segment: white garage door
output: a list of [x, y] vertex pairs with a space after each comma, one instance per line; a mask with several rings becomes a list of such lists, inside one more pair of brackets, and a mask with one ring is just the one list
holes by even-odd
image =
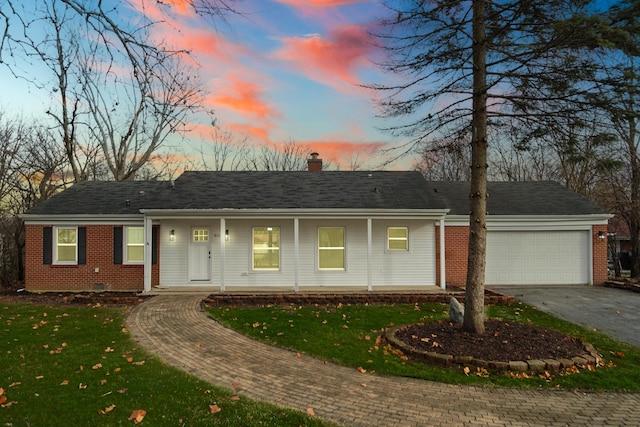
[[560, 284], [587, 284], [589, 280], [589, 232], [585, 231], [489, 231], [487, 238], [487, 251], [486, 284], [495, 285]]

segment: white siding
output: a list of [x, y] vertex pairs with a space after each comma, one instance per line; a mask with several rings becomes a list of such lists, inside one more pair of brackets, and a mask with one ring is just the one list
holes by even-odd
[[[435, 234], [436, 230], [434, 222], [418, 221], [387, 220], [373, 222], [373, 286], [386, 286], [403, 285], [407, 286], [418, 285], [436, 285], [436, 257]], [[408, 227], [409, 235], [409, 251], [403, 251], [387, 250], [387, 227]]]
[[[229, 230], [229, 241], [225, 241], [225, 286], [240, 287], [294, 287], [295, 268], [293, 219], [227, 219], [224, 227]], [[333, 287], [350, 286], [366, 287], [368, 275], [367, 254], [367, 219], [299, 219], [299, 288], [307, 286], [329, 286]], [[434, 221], [409, 220], [373, 220], [372, 245], [372, 286], [393, 286], [436, 285], [435, 226]], [[224, 231], [219, 231], [220, 219], [192, 221], [162, 221], [160, 235], [160, 285], [167, 286], [203, 285], [203, 282], [189, 283], [188, 262], [190, 231], [193, 226], [210, 228], [211, 256], [211, 286], [220, 286], [220, 239], [224, 239]], [[251, 259], [251, 229], [257, 226], [267, 226], [280, 227], [281, 238], [280, 255], [280, 271], [253, 271]], [[318, 269], [318, 258], [317, 241], [318, 227], [345, 227], [345, 271], [323, 271]], [[409, 227], [409, 251], [387, 251], [387, 230], [388, 226]], [[175, 230], [176, 241], [170, 242], [169, 237], [171, 229]]]
[[[282, 286], [293, 287], [294, 278], [293, 231], [293, 220], [283, 219], [265, 220], [267, 219], [245, 220], [226, 219], [226, 225], [230, 238], [226, 243], [225, 258], [225, 285], [237, 287], [265, 287]], [[280, 227], [280, 271], [253, 271], [252, 266], [252, 227], [266, 227]], [[219, 284], [219, 263], [214, 263], [214, 283]], [[219, 246], [216, 246], [214, 254], [219, 254]]]

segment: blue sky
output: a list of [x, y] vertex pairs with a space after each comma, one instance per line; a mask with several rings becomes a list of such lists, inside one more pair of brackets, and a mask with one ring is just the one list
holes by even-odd
[[[166, 23], [155, 26], [151, 36], [179, 48], [189, 49], [198, 65], [199, 73], [207, 91], [206, 108], [215, 110], [218, 125], [241, 138], [245, 136], [254, 143], [280, 143], [293, 141], [320, 153], [321, 157], [346, 169], [355, 156], [367, 167], [376, 167], [382, 160], [378, 151], [398, 143], [390, 135], [379, 131], [386, 123], [377, 117], [372, 92], [358, 86], [364, 83], [379, 83], [388, 78], [377, 69], [372, 61], [378, 55], [369, 32], [385, 11], [377, 0], [243, 0], [238, 4], [242, 14], [229, 16], [228, 23], [213, 24], [193, 14], [183, 0], [164, 0], [165, 6], [158, 6], [159, 1], [131, 0], [132, 9], [129, 14], [133, 19], [143, 10], [151, 18], [162, 18]], [[5, 112], [20, 113], [27, 117], [43, 116], [55, 101], [51, 96], [52, 84], [42, 90], [17, 80], [3, 68], [0, 73], [5, 90], [0, 106]], [[51, 79], [39, 66], [25, 71], [39, 81]], [[412, 159], [405, 159], [388, 167], [392, 169], [405, 169], [411, 167]], [[194, 123], [194, 139], [198, 139], [198, 124]]]

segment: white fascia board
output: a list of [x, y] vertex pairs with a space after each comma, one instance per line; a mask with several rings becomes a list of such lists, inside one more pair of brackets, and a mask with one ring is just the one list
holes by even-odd
[[141, 225], [144, 221], [143, 215], [30, 215], [26, 214], [21, 216], [26, 225], [75, 225], [79, 224], [86, 225]]
[[[546, 230], [550, 231], [557, 230], [588, 230], [594, 225], [607, 225], [608, 221], [613, 215], [609, 214], [595, 214], [591, 215], [533, 215], [511, 216], [507, 215], [495, 216], [488, 215], [487, 220], [487, 228], [489, 231], [494, 230], [499, 231], [520, 230], [525, 231]], [[469, 226], [469, 216], [461, 215], [446, 216], [446, 226]]]
[[266, 219], [287, 218], [325, 219], [330, 218], [377, 218], [434, 219], [441, 219], [449, 210], [440, 209], [436, 210], [380, 210], [358, 209], [351, 210], [341, 209], [204, 209], [182, 210], [142, 209], [141, 212], [146, 216], [157, 220], [182, 218], [195, 219], [228, 218], [241, 218], [245, 219], [258, 218]]

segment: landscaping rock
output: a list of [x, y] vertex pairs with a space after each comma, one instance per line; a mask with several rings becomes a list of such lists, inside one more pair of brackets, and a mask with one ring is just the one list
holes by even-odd
[[459, 325], [463, 323], [464, 319], [464, 306], [454, 297], [450, 300], [449, 319], [454, 323]]
[[535, 359], [537, 360], [530, 360], [527, 362], [530, 370], [537, 372], [544, 372], [546, 368], [546, 364], [544, 361]]
[[528, 368], [528, 366], [526, 362], [522, 361], [510, 361], [509, 364], [509, 369], [513, 370], [514, 371], [520, 371], [525, 372]]

